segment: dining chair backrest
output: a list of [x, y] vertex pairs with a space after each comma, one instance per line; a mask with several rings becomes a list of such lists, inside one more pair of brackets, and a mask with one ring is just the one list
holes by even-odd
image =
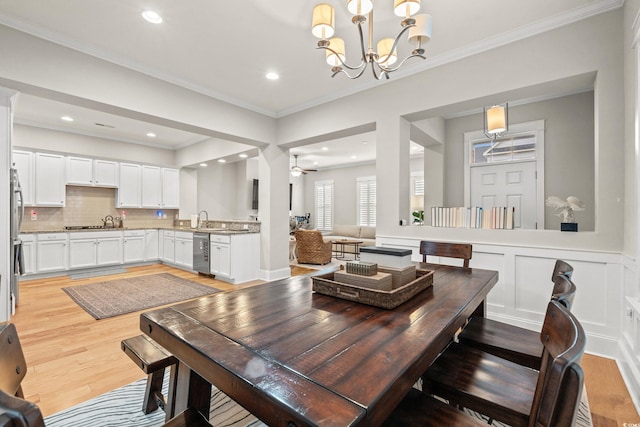
[[555, 277], [559, 274], [566, 276], [570, 279], [572, 279], [573, 270], [574, 270], [572, 266], [566, 262], [562, 260], [558, 259], [555, 264], [552, 275], [551, 280], [554, 281]]
[[563, 305], [569, 310], [571, 310], [573, 302], [576, 292], [576, 287], [574, 283], [566, 276], [562, 274], [557, 274], [553, 280], [554, 284], [551, 299], [559, 302]]
[[19, 341], [15, 325], [11, 323], [0, 324], [0, 427], [45, 427], [42, 415], [37, 405], [24, 399], [21, 384], [27, 370], [25, 358]]
[[22, 392], [21, 383], [26, 374], [27, 369], [26, 362], [14, 323], [6, 323], [0, 326], [0, 389], [8, 394], [22, 397]]
[[544, 349], [540, 371], [532, 405], [532, 410], [529, 422], [530, 427], [538, 426], [542, 427], [563, 426], [573, 425], [578, 409], [584, 382], [584, 375], [580, 363], [586, 344], [586, 339], [584, 330], [574, 315], [563, 305], [557, 301], [551, 300], [549, 304], [540, 336]]
[[469, 261], [472, 256], [472, 245], [464, 243], [434, 242], [436, 241], [420, 241], [420, 254], [422, 254], [422, 262], [427, 262], [427, 255], [432, 256], [437, 256], [441, 257], [463, 259], [463, 267], [469, 267]]

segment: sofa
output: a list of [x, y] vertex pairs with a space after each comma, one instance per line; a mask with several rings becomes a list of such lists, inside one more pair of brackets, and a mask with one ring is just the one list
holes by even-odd
[[[332, 240], [358, 240], [363, 242], [358, 247], [369, 246], [375, 246], [376, 240], [375, 241], [376, 227], [372, 226], [346, 225], [334, 225], [333, 230], [332, 231], [323, 233], [323, 239], [326, 243]], [[355, 246], [351, 245], [344, 245], [345, 253], [355, 253]], [[335, 252], [338, 248], [334, 247]]]

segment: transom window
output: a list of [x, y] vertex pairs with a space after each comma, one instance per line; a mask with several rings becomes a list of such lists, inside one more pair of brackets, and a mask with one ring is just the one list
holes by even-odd
[[471, 148], [471, 164], [475, 165], [491, 163], [519, 161], [526, 160], [536, 160], [536, 134], [528, 134], [526, 135], [520, 135], [509, 138], [505, 138], [494, 141], [487, 140], [474, 142]]

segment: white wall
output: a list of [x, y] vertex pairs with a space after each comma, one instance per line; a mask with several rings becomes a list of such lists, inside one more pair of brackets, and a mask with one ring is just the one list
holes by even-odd
[[[572, 195], [577, 197], [585, 203], [586, 209], [582, 212], [576, 212], [576, 218], [581, 231], [595, 231], [595, 163], [593, 91], [571, 95], [508, 108], [510, 125], [537, 120], [545, 120], [544, 148], [545, 186], [544, 193], [546, 197], [553, 195], [565, 198]], [[482, 130], [482, 113], [446, 120], [445, 167], [445, 206], [464, 206], [464, 132]], [[560, 219], [553, 209], [545, 208], [545, 228], [549, 230], [560, 230]]]
[[14, 133], [13, 144], [14, 148], [22, 148], [71, 154], [93, 158], [98, 158], [175, 167], [175, 154], [173, 150], [164, 149], [83, 135], [23, 125], [14, 125]]
[[[542, 247], [603, 251], [618, 251], [622, 250], [624, 230], [620, 226], [623, 220], [624, 182], [624, 148], [623, 128], [620, 118], [624, 115], [622, 81], [622, 52], [616, 47], [622, 44], [622, 10], [618, 9], [570, 25], [426, 71], [416, 75], [386, 83], [364, 92], [279, 119], [279, 142], [292, 146], [309, 138], [376, 122], [378, 159], [386, 159], [379, 166], [388, 178], [378, 183], [378, 230], [388, 235], [407, 236], [417, 233], [420, 237], [447, 240], [475, 241], [489, 244], [504, 243]], [[511, 233], [480, 232], [422, 227], [418, 230], [398, 226], [398, 207], [404, 203], [399, 187], [402, 161], [399, 116], [419, 120], [429, 117], [429, 111], [465, 101], [476, 100], [479, 108], [497, 95], [502, 99], [531, 97], [540, 86], [551, 86], [551, 82], [595, 73], [596, 77], [594, 95], [595, 190], [595, 232], [563, 233], [556, 230], [521, 230]], [[372, 105], [385, 106], [374, 111]]]

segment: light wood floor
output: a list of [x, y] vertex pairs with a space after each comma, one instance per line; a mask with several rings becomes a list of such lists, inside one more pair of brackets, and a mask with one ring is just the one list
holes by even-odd
[[[141, 267], [129, 268], [127, 273], [72, 281], [68, 276], [20, 282], [20, 304], [12, 320], [16, 325], [28, 366], [28, 372], [23, 384], [25, 397], [38, 404], [42, 412], [46, 416], [144, 377], [143, 373], [120, 349], [120, 340], [139, 333], [139, 312], [127, 314], [97, 321], [72, 301], [60, 288], [71, 286], [128, 277], [166, 272], [223, 290], [258, 285], [260, 281], [244, 285], [233, 285], [163, 265], [154, 265]], [[640, 423], [640, 418], [624, 385], [615, 361], [586, 354], [582, 362], [586, 377], [586, 385], [595, 427], [624, 426], [624, 424]], [[292, 275], [305, 274], [312, 270], [293, 267]]]

